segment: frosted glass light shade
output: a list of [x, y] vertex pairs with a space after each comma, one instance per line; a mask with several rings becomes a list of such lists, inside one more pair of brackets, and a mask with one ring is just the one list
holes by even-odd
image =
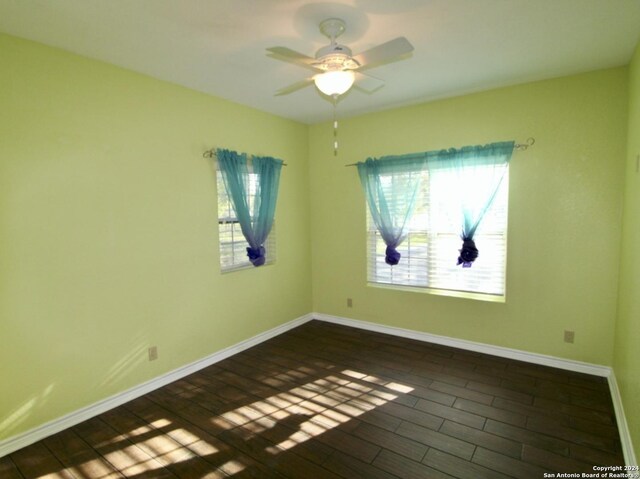
[[355, 77], [354, 72], [350, 70], [339, 70], [337, 71], [329, 71], [315, 76], [314, 81], [317, 88], [324, 94], [329, 96], [340, 95], [348, 91], [354, 83]]

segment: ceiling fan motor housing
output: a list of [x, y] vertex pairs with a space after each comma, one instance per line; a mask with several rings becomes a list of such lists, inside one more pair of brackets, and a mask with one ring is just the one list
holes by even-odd
[[351, 69], [355, 69], [360, 66], [358, 62], [352, 59], [352, 51], [347, 46], [335, 43], [317, 50], [315, 57], [318, 61], [316, 65], [319, 68], [325, 71], [329, 71]]

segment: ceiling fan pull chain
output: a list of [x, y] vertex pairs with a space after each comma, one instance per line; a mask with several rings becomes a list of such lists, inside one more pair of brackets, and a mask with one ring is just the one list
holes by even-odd
[[334, 156], [337, 156], [338, 150], [338, 145], [337, 132], [338, 128], [337, 111], [337, 103], [338, 95], [333, 95], [333, 134], [334, 146]]

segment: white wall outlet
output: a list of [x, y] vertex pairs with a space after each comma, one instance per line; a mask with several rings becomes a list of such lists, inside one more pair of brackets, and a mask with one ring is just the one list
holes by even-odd
[[149, 361], [153, 361], [157, 359], [158, 357], [158, 353], [157, 346], [152, 346], [148, 348], [148, 353]]

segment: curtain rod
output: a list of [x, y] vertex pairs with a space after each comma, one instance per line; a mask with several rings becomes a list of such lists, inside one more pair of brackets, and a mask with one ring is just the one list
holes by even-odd
[[[530, 147], [533, 146], [536, 140], [532, 137], [529, 137], [526, 141], [525, 143], [515, 144], [514, 147], [515, 150], [522, 151], [526, 150]], [[353, 164], [349, 164], [345, 165], [345, 167], [356, 166], [359, 164], [357, 163], [351, 163]]]
[[[204, 158], [212, 158], [216, 157], [215, 149], [211, 149], [204, 152], [203, 155]], [[287, 164], [283, 162], [282, 165], [283, 166], [287, 166]], [[256, 155], [252, 155], [250, 156], [254, 156]]]

